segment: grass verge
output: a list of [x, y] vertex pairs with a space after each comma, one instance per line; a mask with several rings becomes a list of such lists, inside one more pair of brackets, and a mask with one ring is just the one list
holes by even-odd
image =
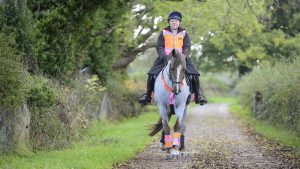
[[238, 103], [238, 99], [236, 97], [234, 100], [228, 99], [232, 101], [230, 105], [230, 112], [232, 112], [232, 114], [236, 116], [244, 122], [249, 124], [252, 130], [271, 140], [275, 141], [283, 145], [294, 148], [296, 151], [300, 153], [300, 138], [294, 133], [288, 130], [284, 126], [271, 124], [270, 122], [263, 120], [258, 120], [254, 118], [251, 114], [251, 110], [248, 108], [244, 107]]
[[158, 119], [159, 115], [155, 110], [151, 109], [151, 111], [143, 114], [136, 118], [126, 119], [120, 122], [115, 123], [107, 122], [95, 122], [93, 126], [82, 139], [80, 142], [75, 143], [70, 148], [54, 151], [43, 151], [36, 154], [23, 156], [13, 155], [1, 155], [0, 164], [0, 168], [28, 169], [32, 169], [36, 168], [41, 169], [49, 169], [78, 168], [82, 169], [87, 168], [111, 168], [114, 163], [120, 163], [125, 162], [136, 155], [136, 154], [144, 149], [144, 148], [155, 139], [148, 136], [147, 126], [153, 123]]

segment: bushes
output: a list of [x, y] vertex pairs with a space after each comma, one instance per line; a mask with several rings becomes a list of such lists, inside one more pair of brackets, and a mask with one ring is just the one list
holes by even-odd
[[[79, 78], [73, 81], [74, 83], [73, 87], [69, 87], [56, 84], [52, 80], [36, 75], [30, 75], [24, 66], [21, 62], [20, 56], [15, 48], [13, 38], [4, 35], [0, 32], [0, 133], [1, 137], [0, 142], [0, 149], [6, 148], [15, 137], [18, 142], [18, 137], [24, 135], [13, 132], [19, 130], [23, 132], [28, 131], [21, 124], [25, 123], [24, 126], [29, 126], [30, 136], [27, 140], [19, 140], [20, 141], [29, 142], [34, 149], [52, 149], [63, 146], [70, 142], [73, 136], [78, 135], [84, 131], [90, 123], [90, 119], [97, 110], [99, 106], [102, 94], [103, 88], [97, 84], [98, 78], [94, 77], [89, 80], [88, 77], [83, 78]], [[30, 112], [25, 115], [29, 117], [23, 117], [22, 111], [19, 110], [27, 104]], [[12, 145], [11, 150], [15, 149]]]
[[81, 76], [74, 81], [73, 87], [69, 87], [56, 84], [51, 80], [38, 76], [32, 78], [34, 83], [29, 93], [28, 101], [32, 113], [31, 120], [31, 126], [30, 130], [31, 136], [31, 142], [34, 149], [55, 149], [67, 145], [72, 140], [81, 136], [81, 135], [91, 123], [92, 118], [99, 107], [103, 89], [97, 82], [98, 78], [94, 76], [90, 78]]
[[200, 79], [201, 84], [200, 85], [205, 95], [210, 95], [214, 96], [230, 94], [230, 93], [232, 90], [233, 89], [238, 77], [237, 73], [223, 72], [221, 73], [205, 73], [201, 74]]
[[40, 149], [41, 147], [46, 148], [54, 148], [63, 144], [67, 140], [68, 130], [63, 122], [59, 117], [60, 113], [63, 110], [59, 104], [59, 95], [61, 95], [61, 92], [55, 84], [48, 79], [44, 78], [40, 76], [32, 76], [32, 84], [31, 89], [28, 95], [27, 101], [30, 108], [31, 113], [30, 124], [30, 142], [34, 149]]
[[275, 124], [283, 124], [291, 129], [296, 131], [300, 136], [300, 90], [299, 86], [300, 82], [300, 57], [298, 56], [291, 62], [279, 62], [273, 67], [263, 67], [254, 71], [248, 75], [243, 77], [237, 86], [237, 88], [241, 96], [241, 100], [248, 106], [251, 106], [252, 102], [253, 94], [257, 91], [262, 92], [263, 102], [260, 109], [258, 114], [258, 118], [268, 120]]
[[15, 49], [12, 47], [13, 41], [11, 37], [4, 36], [1, 32], [0, 35], [0, 109], [11, 110], [18, 107], [25, 102], [26, 96], [26, 92], [28, 92], [29, 85], [27, 83], [29, 75], [27, 73], [20, 62], [20, 57]]

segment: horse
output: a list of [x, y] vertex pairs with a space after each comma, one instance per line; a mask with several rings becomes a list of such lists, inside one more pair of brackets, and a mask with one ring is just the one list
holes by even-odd
[[[164, 67], [155, 80], [154, 89], [154, 96], [156, 103], [159, 108], [160, 114], [160, 118], [157, 123], [153, 125], [149, 134], [150, 136], [154, 136], [157, 133], [162, 129], [163, 129], [161, 141], [163, 144], [162, 150], [166, 150], [166, 154], [180, 155], [181, 151], [184, 147], [184, 134], [186, 129], [187, 107], [187, 100], [190, 94], [189, 86], [187, 85], [185, 76], [186, 66], [186, 57], [174, 48], [171, 53], [172, 57], [168, 62], [165, 68]], [[168, 123], [172, 114], [176, 114], [176, 122], [174, 128], [173, 140], [172, 142], [171, 130]]]

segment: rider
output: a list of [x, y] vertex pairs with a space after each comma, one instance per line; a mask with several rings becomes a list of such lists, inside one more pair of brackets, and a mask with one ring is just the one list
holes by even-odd
[[145, 105], [151, 102], [151, 96], [153, 89], [154, 91], [154, 86], [155, 78], [166, 65], [169, 59], [171, 59], [170, 53], [173, 48], [177, 49], [181, 52], [186, 56], [186, 64], [187, 72], [185, 72], [193, 78], [191, 79], [192, 85], [192, 91], [195, 96], [195, 103], [199, 103], [201, 105], [206, 104], [207, 102], [206, 98], [200, 94], [200, 89], [199, 78], [200, 74], [193, 64], [191, 58], [189, 57], [191, 44], [189, 37], [184, 28], [180, 27], [180, 23], [182, 19], [182, 16], [180, 12], [174, 11], [168, 16], [168, 20], [169, 26], [164, 29], [160, 34], [158, 38], [156, 47], [158, 54], [158, 56], [154, 64], [148, 73], [147, 86], [147, 92], [140, 97], [139, 103]]

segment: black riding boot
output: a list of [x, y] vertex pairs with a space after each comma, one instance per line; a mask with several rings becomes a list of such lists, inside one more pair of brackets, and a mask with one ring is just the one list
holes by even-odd
[[201, 94], [200, 89], [199, 77], [196, 74], [193, 79], [194, 84], [193, 87], [193, 91], [195, 98], [195, 103], [198, 104], [203, 105], [207, 103], [207, 100], [205, 96]]
[[151, 102], [151, 95], [154, 88], [154, 85], [155, 77], [151, 75], [148, 75], [147, 84], [147, 92], [143, 94], [140, 98], [138, 102], [143, 105], [145, 105]]

